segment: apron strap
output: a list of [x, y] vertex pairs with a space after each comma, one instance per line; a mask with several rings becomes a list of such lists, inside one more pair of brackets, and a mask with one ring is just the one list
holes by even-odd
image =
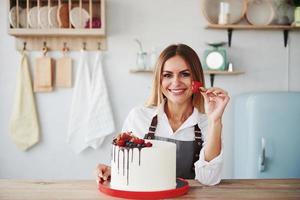
[[149, 126], [148, 134], [145, 135], [145, 139], [154, 139], [154, 136], [156, 129], [158, 121], [157, 120], [157, 115], [155, 115], [152, 120], [151, 123], [150, 128]]
[[201, 150], [203, 145], [202, 134], [201, 130], [198, 125], [197, 123], [194, 127], [195, 138], [194, 147], [193, 163], [192, 167], [192, 171], [196, 170], [195, 169], [194, 164], [198, 159], [199, 161], [199, 157], [200, 151]]

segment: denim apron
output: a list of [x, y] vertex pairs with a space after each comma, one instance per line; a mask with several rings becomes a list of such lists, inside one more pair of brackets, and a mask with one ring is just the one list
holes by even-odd
[[176, 177], [178, 177], [186, 179], [194, 179], [195, 177], [195, 169], [194, 164], [199, 158], [200, 150], [202, 149], [203, 143], [201, 130], [198, 126], [198, 124], [197, 123], [194, 127], [195, 137], [195, 141], [181, 141], [169, 138], [159, 137], [161, 136], [155, 136], [155, 133], [157, 125], [157, 115], [152, 118], [151, 124], [149, 128], [148, 134], [145, 135], [145, 139], [152, 139], [164, 141], [172, 142], [176, 144]]

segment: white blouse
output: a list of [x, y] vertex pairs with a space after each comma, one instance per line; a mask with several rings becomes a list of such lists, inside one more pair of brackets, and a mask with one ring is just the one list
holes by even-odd
[[150, 108], [145, 106], [133, 108], [130, 112], [125, 121], [123, 125], [122, 132], [128, 131], [132, 131], [135, 135], [143, 139], [146, 133], [147, 134], [153, 117], [156, 115], [158, 116], [158, 122], [156, 130], [154, 134], [161, 137], [170, 138], [182, 141], [194, 141], [194, 126], [197, 122], [201, 130], [204, 142], [203, 147], [200, 152], [199, 160], [194, 163], [195, 167], [195, 179], [203, 184], [208, 185], [214, 185], [219, 183], [221, 179], [221, 175], [223, 159], [223, 147], [220, 154], [212, 160], [208, 162], [204, 160], [204, 149], [206, 142], [206, 138], [208, 121], [206, 115], [199, 112], [195, 107], [192, 114], [174, 133], [170, 125], [167, 117], [164, 111], [164, 103], [163, 103], [157, 107]]

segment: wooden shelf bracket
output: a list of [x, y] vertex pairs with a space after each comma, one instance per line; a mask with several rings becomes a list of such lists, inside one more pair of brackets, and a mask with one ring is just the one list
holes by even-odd
[[234, 25], [222, 25], [214, 24], [210, 24], [205, 28], [212, 29], [227, 30], [228, 42], [229, 47], [231, 47], [232, 39], [232, 33], [234, 29], [243, 30], [282, 30], [283, 32], [284, 47], [286, 47], [288, 42], [289, 35], [289, 31], [292, 30], [300, 31], [300, 27], [293, 26], [289, 25], [264, 25], [260, 26], [250, 25], [238, 25], [240, 24]]
[[284, 29], [283, 31], [284, 39], [284, 47], [288, 46], [287, 45], [288, 40], [289, 30], [288, 29]]
[[228, 28], [227, 30], [228, 34], [228, 46], [231, 47], [232, 35], [233, 29], [232, 28]]
[[210, 74], [210, 82], [212, 88], [214, 84], [214, 82], [215, 74]]

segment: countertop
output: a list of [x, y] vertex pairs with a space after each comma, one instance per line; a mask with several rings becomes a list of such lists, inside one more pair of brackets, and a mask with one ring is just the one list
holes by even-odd
[[[232, 200], [237, 199], [256, 199], [300, 199], [300, 179], [245, 179], [241, 180], [237, 179], [228, 179], [220, 181], [222, 182], [215, 186], [205, 186], [194, 180], [189, 180], [190, 189], [188, 193], [175, 199], [208, 199], [212, 200], [217, 199], [228, 199]], [[115, 199], [117, 198], [110, 197], [102, 193], [97, 190], [96, 182], [91, 180], [72, 180], [68, 181], [60, 180], [16, 180], [0, 179], [0, 199], [3, 200], [53, 200], [57, 199], [64, 200], [88, 200]]]

